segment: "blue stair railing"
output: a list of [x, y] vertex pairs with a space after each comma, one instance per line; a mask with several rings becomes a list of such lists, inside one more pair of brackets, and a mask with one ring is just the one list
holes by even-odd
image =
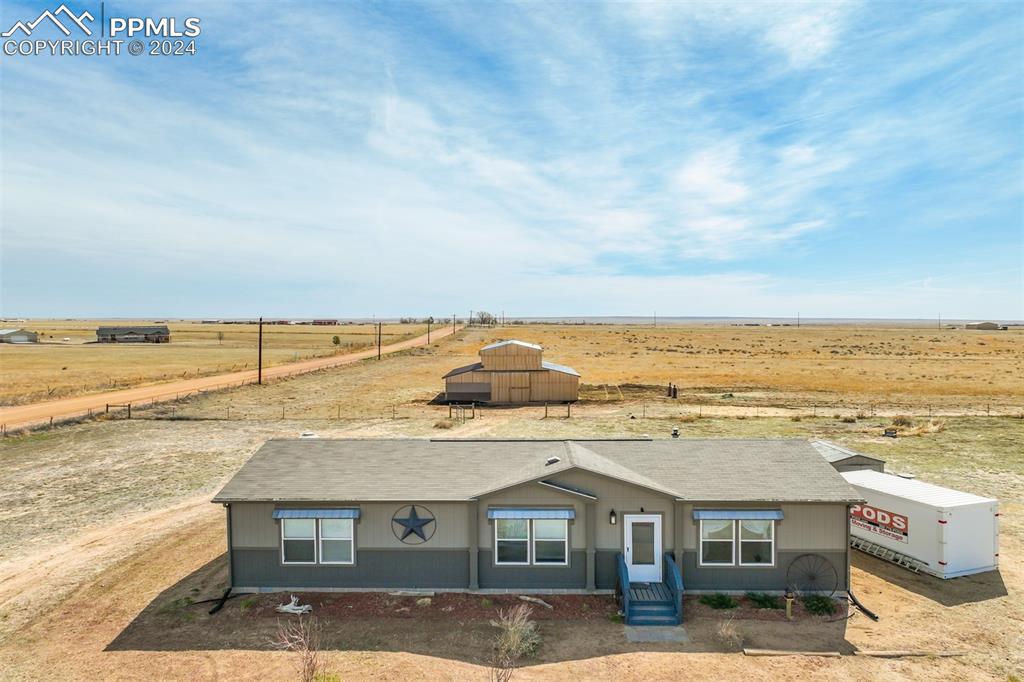
[[664, 557], [664, 579], [669, 590], [672, 595], [675, 608], [677, 624], [681, 623], [683, 618], [683, 594], [684, 590], [681, 572], [671, 552], [665, 552]]
[[630, 612], [630, 584], [628, 574], [628, 570], [622, 553], [617, 553], [616, 558], [618, 585], [618, 589], [621, 593], [621, 606], [624, 619], [628, 624]]

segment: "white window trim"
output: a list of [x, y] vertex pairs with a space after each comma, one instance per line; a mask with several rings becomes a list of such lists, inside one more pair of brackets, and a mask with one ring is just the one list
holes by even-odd
[[324, 538], [322, 533], [321, 524], [324, 519], [318, 519], [316, 524], [317, 544], [317, 556], [320, 564], [327, 565], [354, 565], [356, 556], [354, 543], [355, 537], [355, 521], [349, 518], [351, 530], [350, 536], [347, 540], [350, 544], [350, 555], [351, 559], [348, 561], [329, 561], [323, 560], [323, 544], [324, 540], [332, 542], [343, 542], [347, 539], [341, 538]]
[[[737, 524], [735, 520], [731, 521], [732, 529], [732, 537], [730, 540], [718, 539], [705, 539], [703, 535], [703, 526], [706, 520], [702, 519], [699, 521], [698, 536], [699, 541], [698, 552], [698, 558], [699, 566], [715, 567], [736, 566], [736, 544], [738, 528]], [[704, 543], [718, 543], [725, 544], [727, 541], [730, 545], [731, 557], [729, 562], [705, 562], [703, 558], [703, 547]]]
[[[561, 519], [564, 530], [563, 538], [559, 540], [553, 539], [542, 539], [538, 540], [535, 536], [534, 527], [535, 518], [529, 524], [531, 538], [529, 554], [533, 565], [542, 566], [567, 566], [569, 563], [569, 528], [567, 519]], [[563, 542], [563, 561], [559, 562], [545, 561], [540, 563], [536, 559], [536, 541], [545, 542]]]
[[[531, 564], [532, 534], [532, 520], [527, 520], [527, 537], [523, 539], [498, 539], [498, 530], [499, 522], [503, 519], [495, 519], [494, 525], [494, 564], [501, 566], [527, 566]], [[518, 562], [500, 561], [498, 558], [498, 542], [505, 542], [526, 543], [527, 555], [525, 562]]]
[[[318, 528], [319, 524], [314, 520], [314, 534], [312, 538], [285, 538], [285, 531], [286, 522], [291, 519], [281, 519], [280, 527], [281, 547], [281, 563], [284, 565], [313, 565], [317, 564], [318, 554]], [[288, 561], [285, 557], [285, 539], [293, 541], [313, 541], [314, 554], [313, 561]]]
[[769, 526], [771, 530], [770, 545], [770, 555], [771, 559], [770, 563], [755, 563], [743, 562], [742, 544], [745, 542], [752, 543], [756, 542], [761, 543], [768, 542], [765, 540], [755, 540], [751, 539], [745, 540], [742, 537], [742, 521], [736, 522], [736, 537], [739, 543], [739, 552], [737, 558], [740, 566], [759, 567], [767, 568], [776, 566], [775, 539], [775, 520], [769, 520]]

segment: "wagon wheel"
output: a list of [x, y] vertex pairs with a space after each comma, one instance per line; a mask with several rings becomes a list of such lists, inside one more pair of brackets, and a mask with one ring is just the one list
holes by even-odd
[[799, 594], [818, 593], [833, 596], [838, 586], [838, 575], [833, 565], [827, 559], [817, 554], [805, 554], [799, 556], [792, 561], [787, 572], [787, 587], [789, 591]]

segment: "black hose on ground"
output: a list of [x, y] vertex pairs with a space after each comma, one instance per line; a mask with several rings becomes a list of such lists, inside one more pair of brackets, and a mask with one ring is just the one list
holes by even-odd
[[852, 603], [862, 612], [873, 621], [879, 621], [879, 616], [864, 606], [850, 590], [848, 595]]
[[209, 615], [213, 615], [222, 609], [227, 600], [230, 598], [231, 588], [227, 588], [222, 596], [214, 607], [209, 611]]

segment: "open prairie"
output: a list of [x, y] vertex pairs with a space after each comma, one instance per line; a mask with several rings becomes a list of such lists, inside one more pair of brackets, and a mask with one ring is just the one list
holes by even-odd
[[[716, 616], [695, 614], [687, 625], [690, 645], [629, 644], [611, 621], [544, 620], [542, 649], [520, 674], [522, 679], [661, 677], [683, 673], [763, 679], [1006, 679], [1023, 668], [1020, 623], [1024, 621], [1024, 420], [1015, 416], [1021, 405], [1021, 333], [823, 328], [667, 328], [539, 326], [469, 330], [424, 347], [266, 385], [215, 392], [139, 410], [130, 422], [121, 415], [0, 440], [0, 520], [8, 530], [0, 539], [0, 654], [12, 679], [138, 679], [291, 678], [293, 662], [267, 645], [272, 618], [236, 599], [218, 618], [189, 603], [217, 595], [224, 579], [223, 511], [207, 500], [265, 439], [313, 431], [325, 437], [549, 437], [667, 435], [677, 426], [684, 436], [827, 438], [888, 460], [888, 468], [1002, 500], [1001, 572], [944, 582], [909, 574], [858, 554], [853, 562], [853, 588], [883, 619], [875, 624], [860, 615], [831, 623], [798, 622], [783, 628], [769, 622], [744, 621], [741, 628], [746, 645], [785, 648], [796, 637], [804, 648], [965, 650], [966, 656], [944, 659], [756, 659], [718, 640]], [[429, 679], [486, 679], [487, 617], [438, 611], [430, 619], [456, 619], [431, 638], [395, 604], [397, 618], [378, 618], [354, 628], [341, 621], [327, 657], [329, 671], [345, 677], [392, 679], [412, 674]], [[450, 420], [448, 407], [432, 404], [447, 369], [473, 361], [481, 344], [511, 335], [543, 344], [548, 359], [578, 368], [584, 378], [584, 398], [566, 419], [564, 408], [485, 408], [472, 419]], [[880, 436], [897, 409], [913, 416], [897, 440]], [[680, 386], [680, 398], [669, 399], [662, 388], [671, 381]], [[989, 401], [1007, 416], [984, 416]]]
[[[542, 344], [547, 360], [571, 366], [581, 373], [581, 401], [573, 411], [599, 407], [664, 417], [692, 414], [763, 416], [865, 416], [906, 413], [926, 415], [1019, 414], [1024, 411], [1024, 332], [923, 331], [919, 329], [670, 327], [653, 329], [649, 327], [519, 325], [497, 329], [469, 329], [442, 343], [355, 365], [346, 371], [296, 379], [268, 391], [250, 387], [163, 409], [180, 416], [209, 417], [281, 418], [390, 417], [393, 413], [413, 417], [437, 413], [426, 404], [444, 390], [442, 376], [450, 369], [476, 361], [478, 348], [495, 340], [514, 337]], [[678, 385], [678, 399], [664, 399], [669, 382]]]
[[[258, 327], [253, 324], [205, 324], [185, 321], [168, 323], [172, 339], [170, 344], [94, 344], [96, 327], [103, 325], [151, 324], [147, 322], [107, 320], [33, 320], [20, 325], [39, 333], [40, 344], [24, 345], [0, 344], [0, 405], [18, 405], [134, 386], [224, 373], [256, 367]], [[264, 367], [306, 359], [350, 352], [376, 345], [377, 327], [371, 323], [332, 326], [294, 325], [264, 325]], [[384, 324], [381, 339], [384, 345], [426, 333], [426, 325]]]

